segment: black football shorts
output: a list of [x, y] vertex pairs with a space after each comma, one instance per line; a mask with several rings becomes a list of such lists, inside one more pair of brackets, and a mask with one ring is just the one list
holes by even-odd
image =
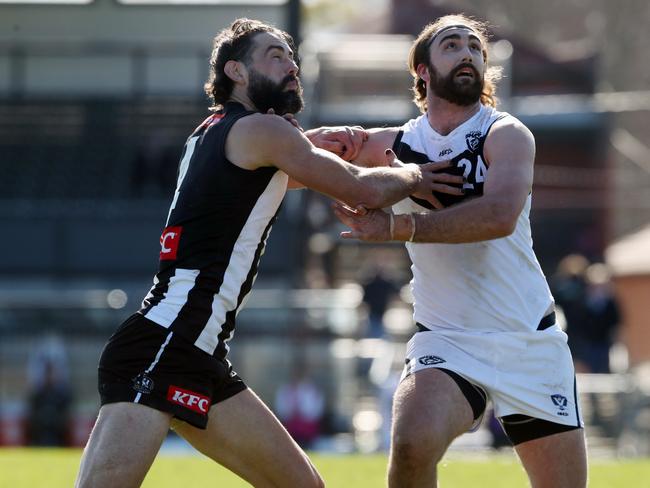
[[98, 372], [98, 387], [102, 405], [119, 402], [139, 403], [170, 414], [198, 428], [206, 428], [210, 406], [233, 396], [247, 388], [243, 381], [234, 371], [229, 361], [207, 354], [177, 334], [145, 318], [142, 314], [136, 313], [123, 322], [109, 340], [100, 357]]

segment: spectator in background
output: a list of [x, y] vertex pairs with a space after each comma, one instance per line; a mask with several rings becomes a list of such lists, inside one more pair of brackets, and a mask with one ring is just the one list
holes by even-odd
[[284, 426], [297, 443], [304, 448], [310, 448], [321, 433], [321, 425], [323, 418], [325, 406], [324, 396], [320, 389], [309, 377], [304, 365], [299, 365], [294, 368], [290, 382], [281, 386], [276, 393], [275, 402], [276, 413]]
[[581, 361], [591, 373], [610, 373], [609, 352], [612, 346], [614, 335], [620, 320], [619, 309], [611, 287], [610, 274], [606, 266], [601, 263], [595, 263], [588, 267], [585, 274], [586, 280], [585, 309], [587, 322], [587, 326], [581, 331], [580, 346], [575, 355], [576, 361]]
[[363, 303], [365, 303], [368, 309], [368, 327], [367, 336], [373, 338], [378, 338], [383, 337], [385, 330], [384, 328], [383, 317], [392, 298], [399, 293], [399, 289], [395, 283], [387, 277], [385, 271], [380, 267], [375, 269], [371, 276], [363, 285]]
[[29, 445], [46, 446], [62, 446], [68, 444], [68, 434], [69, 412], [72, 400], [72, 395], [70, 387], [68, 364], [66, 350], [63, 340], [59, 336], [50, 335], [41, 339], [30, 355], [27, 372], [28, 384], [28, 405], [26, 433]]
[[619, 322], [618, 307], [609, 282], [609, 273], [605, 265], [601, 263], [591, 264], [583, 255], [571, 254], [561, 260], [556, 274], [554, 296], [565, 316], [569, 345], [572, 350], [577, 373], [609, 373], [609, 351], [613, 342], [613, 333]]
[[[585, 307], [586, 283], [585, 274], [590, 262], [582, 254], [571, 254], [564, 257], [559, 263], [553, 281], [553, 295], [556, 303], [562, 310], [566, 323], [566, 331], [570, 348], [574, 354], [574, 363], [578, 363], [577, 359], [578, 339], [587, 322], [587, 315]], [[585, 372], [580, 370], [576, 372]]]
[[49, 359], [45, 359], [41, 381], [35, 384], [29, 396], [27, 432], [28, 444], [36, 446], [64, 446], [68, 444], [69, 413], [72, 397], [69, 385], [58, 372], [55, 362]]

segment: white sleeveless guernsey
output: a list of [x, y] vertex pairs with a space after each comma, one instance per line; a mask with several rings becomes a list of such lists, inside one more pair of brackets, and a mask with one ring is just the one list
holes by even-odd
[[[415, 321], [430, 329], [446, 329], [485, 332], [535, 330], [541, 318], [552, 309], [553, 298], [533, 250], [529, 216], [531, 199], [529, 195], [512, 234], [507, 237], [474, 243], [450, 244], [405, 243], [412, 262]], [[513, 116], [482, 105], [476, 114], [444, 137], [430, 127], [426, 114], [412, 120], [402, 127], [393, 148], [401, 161], [422, 163], [428, 161], [452, 160], [458, 174], [462, 174], [467, 178], [464, 199], [482, 195], [484, 178], [489, 168], [483, 153], [484, 142], [493, 122]], [[396, 214], [431, 211], [427, 202], [410, 198], [395, 204], [393, 210]], [[446, 203], [455, 203], [448, 196]]]

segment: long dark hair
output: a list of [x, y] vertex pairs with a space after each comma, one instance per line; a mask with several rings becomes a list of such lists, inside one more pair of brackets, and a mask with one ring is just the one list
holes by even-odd
[[254, 38], [257, 34], [267, 32], [277, 35], [287, 43], [294, 53], [294, 57], [297, 57], [295, 46], [293, 40], [289, 34], [273, 26], [259, 21], [246, 18], [241, 18], [234, 21], [230, 27], [223, 30], [214, 38], [213, 49], [210, 60], [210, 75], [204, 86], [204, 90], [211, 100], [211, 110], [219, 110], [230, 97], [233, 89], [233, 82], [224, 72], [225, 64], [230, 60], [241, 61], [245, 63], [250, 63], [250, 53]]
[[487, 24], [461, 14], [444, 16], [426, 26], [412, 45], [409, 55], [409, 69], [414, 79], [413, 83], [414, 101], [423, 114], [427, 110], [426, 95], [426, 83], [417, 75], [417, 67], [421, 64], [430, 65], [430, 46], [432, 38], [437, 32], [446, 27], [462, 25], [467, 27], [475, 32], [480, 39], [483, 46], [483, 55], [486, 67], [484, 78], [484, 87], [479, 100], [484, 105], [495, 107], [497, 103], [496, 93], [496, 82], [501, 78], [501, 69], [497, 67], [488, 67], [488, 54], [487, 49], [488, 35]]

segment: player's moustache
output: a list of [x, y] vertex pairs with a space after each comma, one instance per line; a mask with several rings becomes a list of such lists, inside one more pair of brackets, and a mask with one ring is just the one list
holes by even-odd
[[478, 78], [479, 76], [478, 72], [475, 67], [472, 63], [463, 63], [458, 66], [452, 71], [451, 76], [455, 76], [459, 71], [465, 68], [467, 68], [471, 69], [475, 77]]
[[288, 75], [282, 80], [281, 84], [281, 88], [284, 89], [291, 82], [296, 82], [300, 86], [300, 82], [297, 76], [293, 75]]

